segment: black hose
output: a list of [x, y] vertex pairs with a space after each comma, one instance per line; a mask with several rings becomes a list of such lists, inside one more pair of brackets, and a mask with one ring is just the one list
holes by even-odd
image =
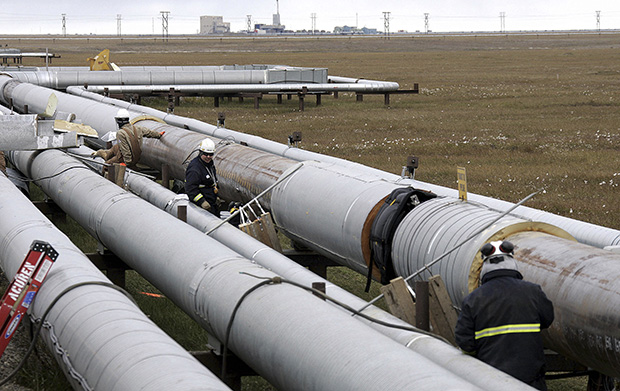
[[30, 345], [24, 356], [16, 368], [6, 377], [0, 381], [0, 387], [4, 385], [12, 379], [23, 367], [36, 346], [37, 338], [39, 337], [44, 321], [55, 304], [66, 294], [72, 290], [79, 287], [89, 285], [96, 285], [110, 287], [122, 293], [129, 298], [137, 307], [137, 304], [131, 295], [123, 289], [111, 283], [102, 281], [85, 281], [70, 286], [65, 289], [58, 295], [54, 299], [50, 304], [42, 316], [37, 322], [36, 327], [32, 336], [32, 340]]

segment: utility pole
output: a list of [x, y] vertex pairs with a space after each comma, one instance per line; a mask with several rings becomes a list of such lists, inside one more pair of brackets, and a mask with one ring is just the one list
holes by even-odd
[[61, 14], [62, 18], [62, 32], [64, 37], [66, 37], [66, 14], [62, 13], [64, 14]]
[[389, 40], [389, 32], [390, 14], [392, 12], [383, 12], [384, 18], [384, 34]]
[[168, 42], [168, 35], [169, 37], [168, 30], [168, 23], [169, 11], [160, 11], [160, 12], [162, 16], [162, 35], [165, 42]]
[[500, 32], [505, 32], [505, 12], [500, 12]]
[[600, 33], [600, 15], [601, 11], [596, 11], [596, 23], [597, 29]]
[[121, 24], [122, 16], [121, 14], [117, 14], [117, 34], [120, 38], [121, 34]]
[[252, 26], [251, 19], [251, 15], [247, 15], [246, 14], [247, 32], [250, 33], [253, 31]]
[[428, 34], [429, 30], [429, 13], [424, 13], [424, 18], [425, 18], [424, 22], [425, 26], [425, 33]]
[[311, 13], [312, 29], [312, 35], [314, 35], [316, 30], [316, 13]]

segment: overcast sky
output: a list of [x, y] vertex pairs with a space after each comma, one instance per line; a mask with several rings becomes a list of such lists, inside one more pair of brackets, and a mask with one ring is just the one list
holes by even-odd
[[[389, 31], [394, 32], [401, 30], [413, 32], [425, 30], [424, 14], [428, 13], [429, 29], [435, 32], [462, 31], [499, 31], [501, 26], [500, 13], [504, 13], [504, 30], [538, 30], [597, 29], [597, 11], [600, 11], [600, 29], [620, 29], [620, 0], [457, 0], [408, 1], [400, 0], [366, 0], [344, 1], [322, 0], [279, 0], [281, 23], [291, 30], [312, 29], [312, 14], [316, 15], [316, 27], [320, 30], [332, 31], [334, 27], [343, 25], [374, 28], [384, 32], [384, 12], [389, 12]], [[230, 22], [232, 32], [246, 30], [248, 14], [252, 16], [250, 22], [272, 24], [272, 15], [276, 13], [276, 0], [185, 0], [181, 1], [111, 0], [96, 1], [74, 0], [31, 0], [26, 2], [14, 1], [3, 1], [0, 10], [0, 34], [62, 34], [62, 14], [66, 14], [66, 34], [117, 34], [119, 14], [122, 34], [162, 34], [161, 11], [169, 11], [168, 34], [196, 34], [199, 29], [199, 16], [204, 15], [223, 16], [225, 22]]]

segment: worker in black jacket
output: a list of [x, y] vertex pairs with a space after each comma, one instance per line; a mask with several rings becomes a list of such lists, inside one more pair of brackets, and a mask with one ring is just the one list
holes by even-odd
[[480, 276], [482, 285], [464, 298], [455, 331], [456, 342], [463, 351], [498, 369], [503, 371], [539, 390], [548, 390], [544, 379], [545, 369], [545, 361], [541, 330], [550, 326], [554, 318], [553, 306], [539, 285], [521, 280], [523, 277], [517, 269], [516, 261], [512, 258], [514, 247], [509, 241], [498, 241], [485, 244], [481, 249], [482, 256], [484, 260]]
[[220, 218], [220, 213], [217, 201], [217, 195], [218, 191], [217, 182], [217, 176], [213, 158], [215, 150], [215, 143], [210, 139], [206, 139], [201, 142], [199, 149], [199, 155], [190, 162], [186, 170], [185, 177], [185, 191], [192, 202], [215, 215]]

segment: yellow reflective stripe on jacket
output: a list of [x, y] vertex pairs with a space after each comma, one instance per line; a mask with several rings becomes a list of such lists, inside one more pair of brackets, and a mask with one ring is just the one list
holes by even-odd
[[533, 323], [531, 324], [520, 324], [506, 325], [484, 329], [479, 331], [475, 331], [475, 339], [494, 336], [498, 335], [516, 333], [531, 333], [540, 332], [540, 323]]
[[200, 193], [194, 197], [193, 201], [196, 202], [202, 198], [203, 196], [204, 195]]

